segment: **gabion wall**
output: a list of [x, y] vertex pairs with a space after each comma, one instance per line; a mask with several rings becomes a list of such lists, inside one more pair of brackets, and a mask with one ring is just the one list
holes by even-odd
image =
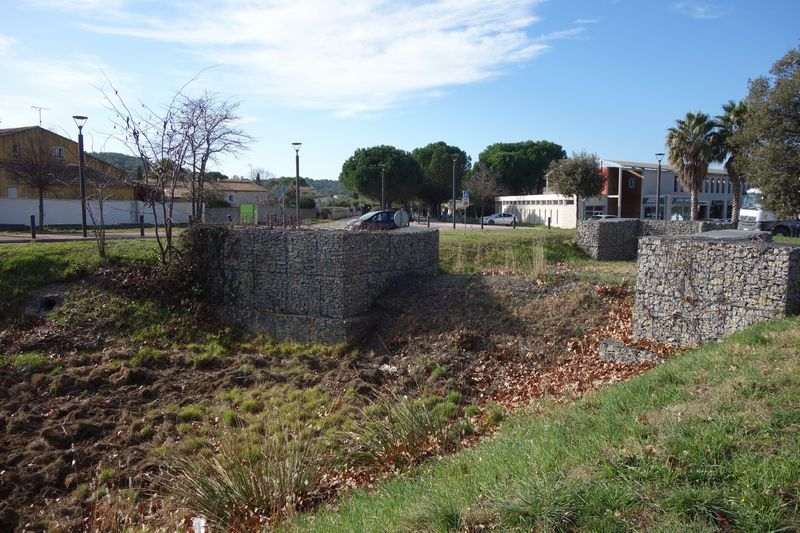
[[359, 336], [370, 323], [369, 309], [379, 295], [393, 282], [407, 275], [434, 275], [438, 268], [438, 232], [429, 230], [399, 230], [388, 232], [355, 232], [332, 230], [250, 228], [230, 229], [219, 227], [199, 226], [192, 229], [189, 236], [193, 257], [202, 269], [207, 297], [225, 319], [255, 331], [265, 333], [276, 338], [332, 343], [349, 341]]
[[724, 229], [733, 229], [734, 225], [704, 221], [675, 221], [636, 219], [607, 219], [603, 220], [583, 221], [578, 224], [576, 236], [576, 244], [595, 260], [631, 260], [637, 257], [638, 237], [656, 235], [684, 235]]
[[756, 240], [712, 238], [713, 234], [708, 235], [644, 237], [639, 240], [639, 255], [633, 321], [635, 339], [646, 338], [681, 346], [691, 346], [718, 339], [755, 323], [796, 313], [800, 308], [800, 248]]

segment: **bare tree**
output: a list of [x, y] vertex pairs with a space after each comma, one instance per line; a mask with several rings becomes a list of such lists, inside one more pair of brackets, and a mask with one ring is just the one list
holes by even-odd
[[[108, 79], [108, 89], [100, 89], [113, 116], [114, 128], [117, 133], [116, 137], [140, 158], [145, 179], [145, 200], [152, 210], [155, 228], [155, 235], [163, 264], [169, 262], [175, 250], [173, 244], [173, 218], [177, 187], [187, 181], [184, 166], [190, 153], [190, 139], [194, 133], [193, 125], [185, 119], [182, 105], [183, 91], [191, 80], [175, 93], [160, 113], [144, 104], [140, 106], [141, 111], [132, 109]], [[163, 225], [163, 238], [159, 229]]]
[[47, 191], [60, 184], [69, 177], [70, 169], [65, 163], [62, 154], [53, 153], [47, 143], [39, 136], [29, 136], [17, 150], [10, 159], [3, 163], [6, 169], [22, 183], [37, 191], [38, 197], [38, 225], [41, 230], [44, 226], [44, 198]]
[[479, 205], [481, 221], [483, 219], [484, 207], [486, 203], [494, 204], [494, 198], [501, 192], [497, 182], [497, 174], [490, 169], [485, 163], [479, 162], [468, 179], [465, 184], [466, 188]]
[[92, 224], [92, 228], [100, 257], [106, 260], [106, 236], [105, 213], [105, 202], [112, 197], [111, 191], [113, 187], [123, 184], [124, 180], [119, 179], [93, 169], [86, 169], [88, 175], [87, 180], [90, 186], [87, 197], [87, 208]]
[[195, 218], [201, 218], [205, 199], [205, 187], [208, 163], [223, 154], [231, 155], [241, 153], [253, 139], [243, 131], [233, 125], [241, 118], [237, 114], [239, 103], [220, 99], [207, 92], [200, 97], [186, 97], [182, 99], [180, 114], [183, 127], [187, 134], [188, 150], [188, 162], [191, 168], [191, 177], [192, 213]]

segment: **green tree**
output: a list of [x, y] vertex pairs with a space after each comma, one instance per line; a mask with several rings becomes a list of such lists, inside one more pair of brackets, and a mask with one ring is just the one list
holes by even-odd
[[[600, 165], [596, 155], [585, 152], [573, 152], [572, 157], [551, 162], [548, 174], [549, 184], [555, 191], [562, 195], [573, 196], [584, 199], [599, 195], [603, 187], [604, 178], [600, 171]], [[578, 202], [576, 202], [576, 217], [580, 220], [580, 214]]]
[[471, 165], [471, 159], [465, 152], [456, 146], [451, 146], [442, 141], [412, 150], [412, 156], [419, 164], [423, 173], [423, 184], [417, 197], [428, 204], [432, 213], [438, 214], [440, 204], [452, 197], [453, 179], [453, 157], [455, 157], [455, 175], [457, 191], [461, 189], [461, 184]]
[[677, 171], [678, 177], [684, 187], [690, 191], [690, 208], [692, 220], [698, 220], [698, 197], [703, 183], [707, 176], [709, 164], [716, 158], [714, 140], [716, 123], [706, 114], [701, 112], [694, 113], [690, 112], [682, 119], [676, 120], [676, 126], [669, 128], [666, 140], [669, 161]]
[[393, 201], [403, 202], [418, 197], [423, 184], [423, 176], [421, 168], [415, 159], [407, 152], [391, 146], [381, 145], [368, 148], [360, 148], [344, 163], [339, 179], [349, 190], [379, 201], [381, 197], [381, 179], [382, 169], [385, 174], [384, 179], [386, 204], [391, 205]]
[[528, 141], [513, 143], [498, 143], [488, 146], [479, 156], [479, 162], [486, 164], [498, 177], [498, 183], [505, 189], [508, 194], [524, 194], [539, 193], [543, 190], [545, 183], [545, 175], [552, 161], [565, 158], [566, 154], [560, 145], [544, 140], [542, 141]]
[[745, 155], [743, 169], [748, 181], [761, 189], [766, 207], [785, 217], [792, 217], [800, 212], [800, 47], [791, 50], [773, 66], [768, 77], [762, 77], [752, 81], [747, 99], [748, 110], [744, 127], [733, 142], [742, 149]]
[[714, 141], [716, 148], [716, 160], [724, 163], [731, 184], [732, 198], [732, 224], [738, 224], [741, 198], [742, 176], [741, 168], [743, 164], [742, 149], [735, 141], [744, 127], [747, 113], [747, 105], [743, 102], [730, 101], [723, 105], [723, 114], [716, 116], [717, 128]]

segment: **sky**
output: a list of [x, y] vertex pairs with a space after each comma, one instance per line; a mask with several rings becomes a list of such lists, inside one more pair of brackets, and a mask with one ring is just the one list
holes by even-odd
[[112, 83], [129, 104], [162, 108], [185, 83], [188, 94], [212, 93], [240, 103], [238, 126], [255, 138], [248, 151], [216, 161], [216, 168], [228, 174], [249, 175], [251, 168], [263, 168], [276, 175], [294, 175], [293, 141], [301, 141], [301, 175], [336, 180], [343, 162], [358, 148], [386, 143], [407, 150], [440, 140], [462, 147], [474, 160], [489, 143], [545, 139], [561, 144], [568, 152], [585, 150], [609, 159], [653, 161], [655, 153], [663, 151], [666, 129], [689, 110], [718, 114], [724, 102], [746, 96], [748, 80], [767, 73], [772, 63], [800, 42], [800, 0], [173, 0], [0, 0], [0, 128], [38, 124], [39, 114], [32, 106], [44, 107], [41, 125], [71, 138], [78, 136], [71, 115], [87, 115], [86, 148], [92, 151], [126, 151], [114, 136], [112, 118], [103, 97]]

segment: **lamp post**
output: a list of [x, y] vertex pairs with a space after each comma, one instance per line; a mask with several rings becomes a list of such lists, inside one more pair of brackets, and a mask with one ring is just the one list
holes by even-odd
[[296, 153], [296, 181], [295, 185], [296, 199], [296, 223], [299, 227], [300, 223], [300, 183], [299, 160], [299, 150], [302, 144], [301, 142], [291, 142], [292, 146]]
[[453, 219], [452, 223], [454, 231], [456, 228], [456, 163], [459, 155], [455, 154], [451, 156], [453, 164], [452, 167], [452, 215]]
[[385, 171], [386, 167], [385, 163], [380, 163], [381, 173], [381, 209], [386, 209], [385, 196]]
[[79, 130], [78, 140], [79, 150], [79, 176], [81, 203], [81, 217], [82, 233], [84, 238], [87, 237], [86, 214], [86, 195], [84, 165], [84, 146], [82, 129], [88, 119], [86, 116], [74, 115], [73, 118]]
[[661, 188], [662, 166], [662, 160], [665, 154], [663, 153], [655, 153], [658, 162], [657, 177], [657, 187], [656, 216], [656, 220], [660, 220], [660, 210]]

